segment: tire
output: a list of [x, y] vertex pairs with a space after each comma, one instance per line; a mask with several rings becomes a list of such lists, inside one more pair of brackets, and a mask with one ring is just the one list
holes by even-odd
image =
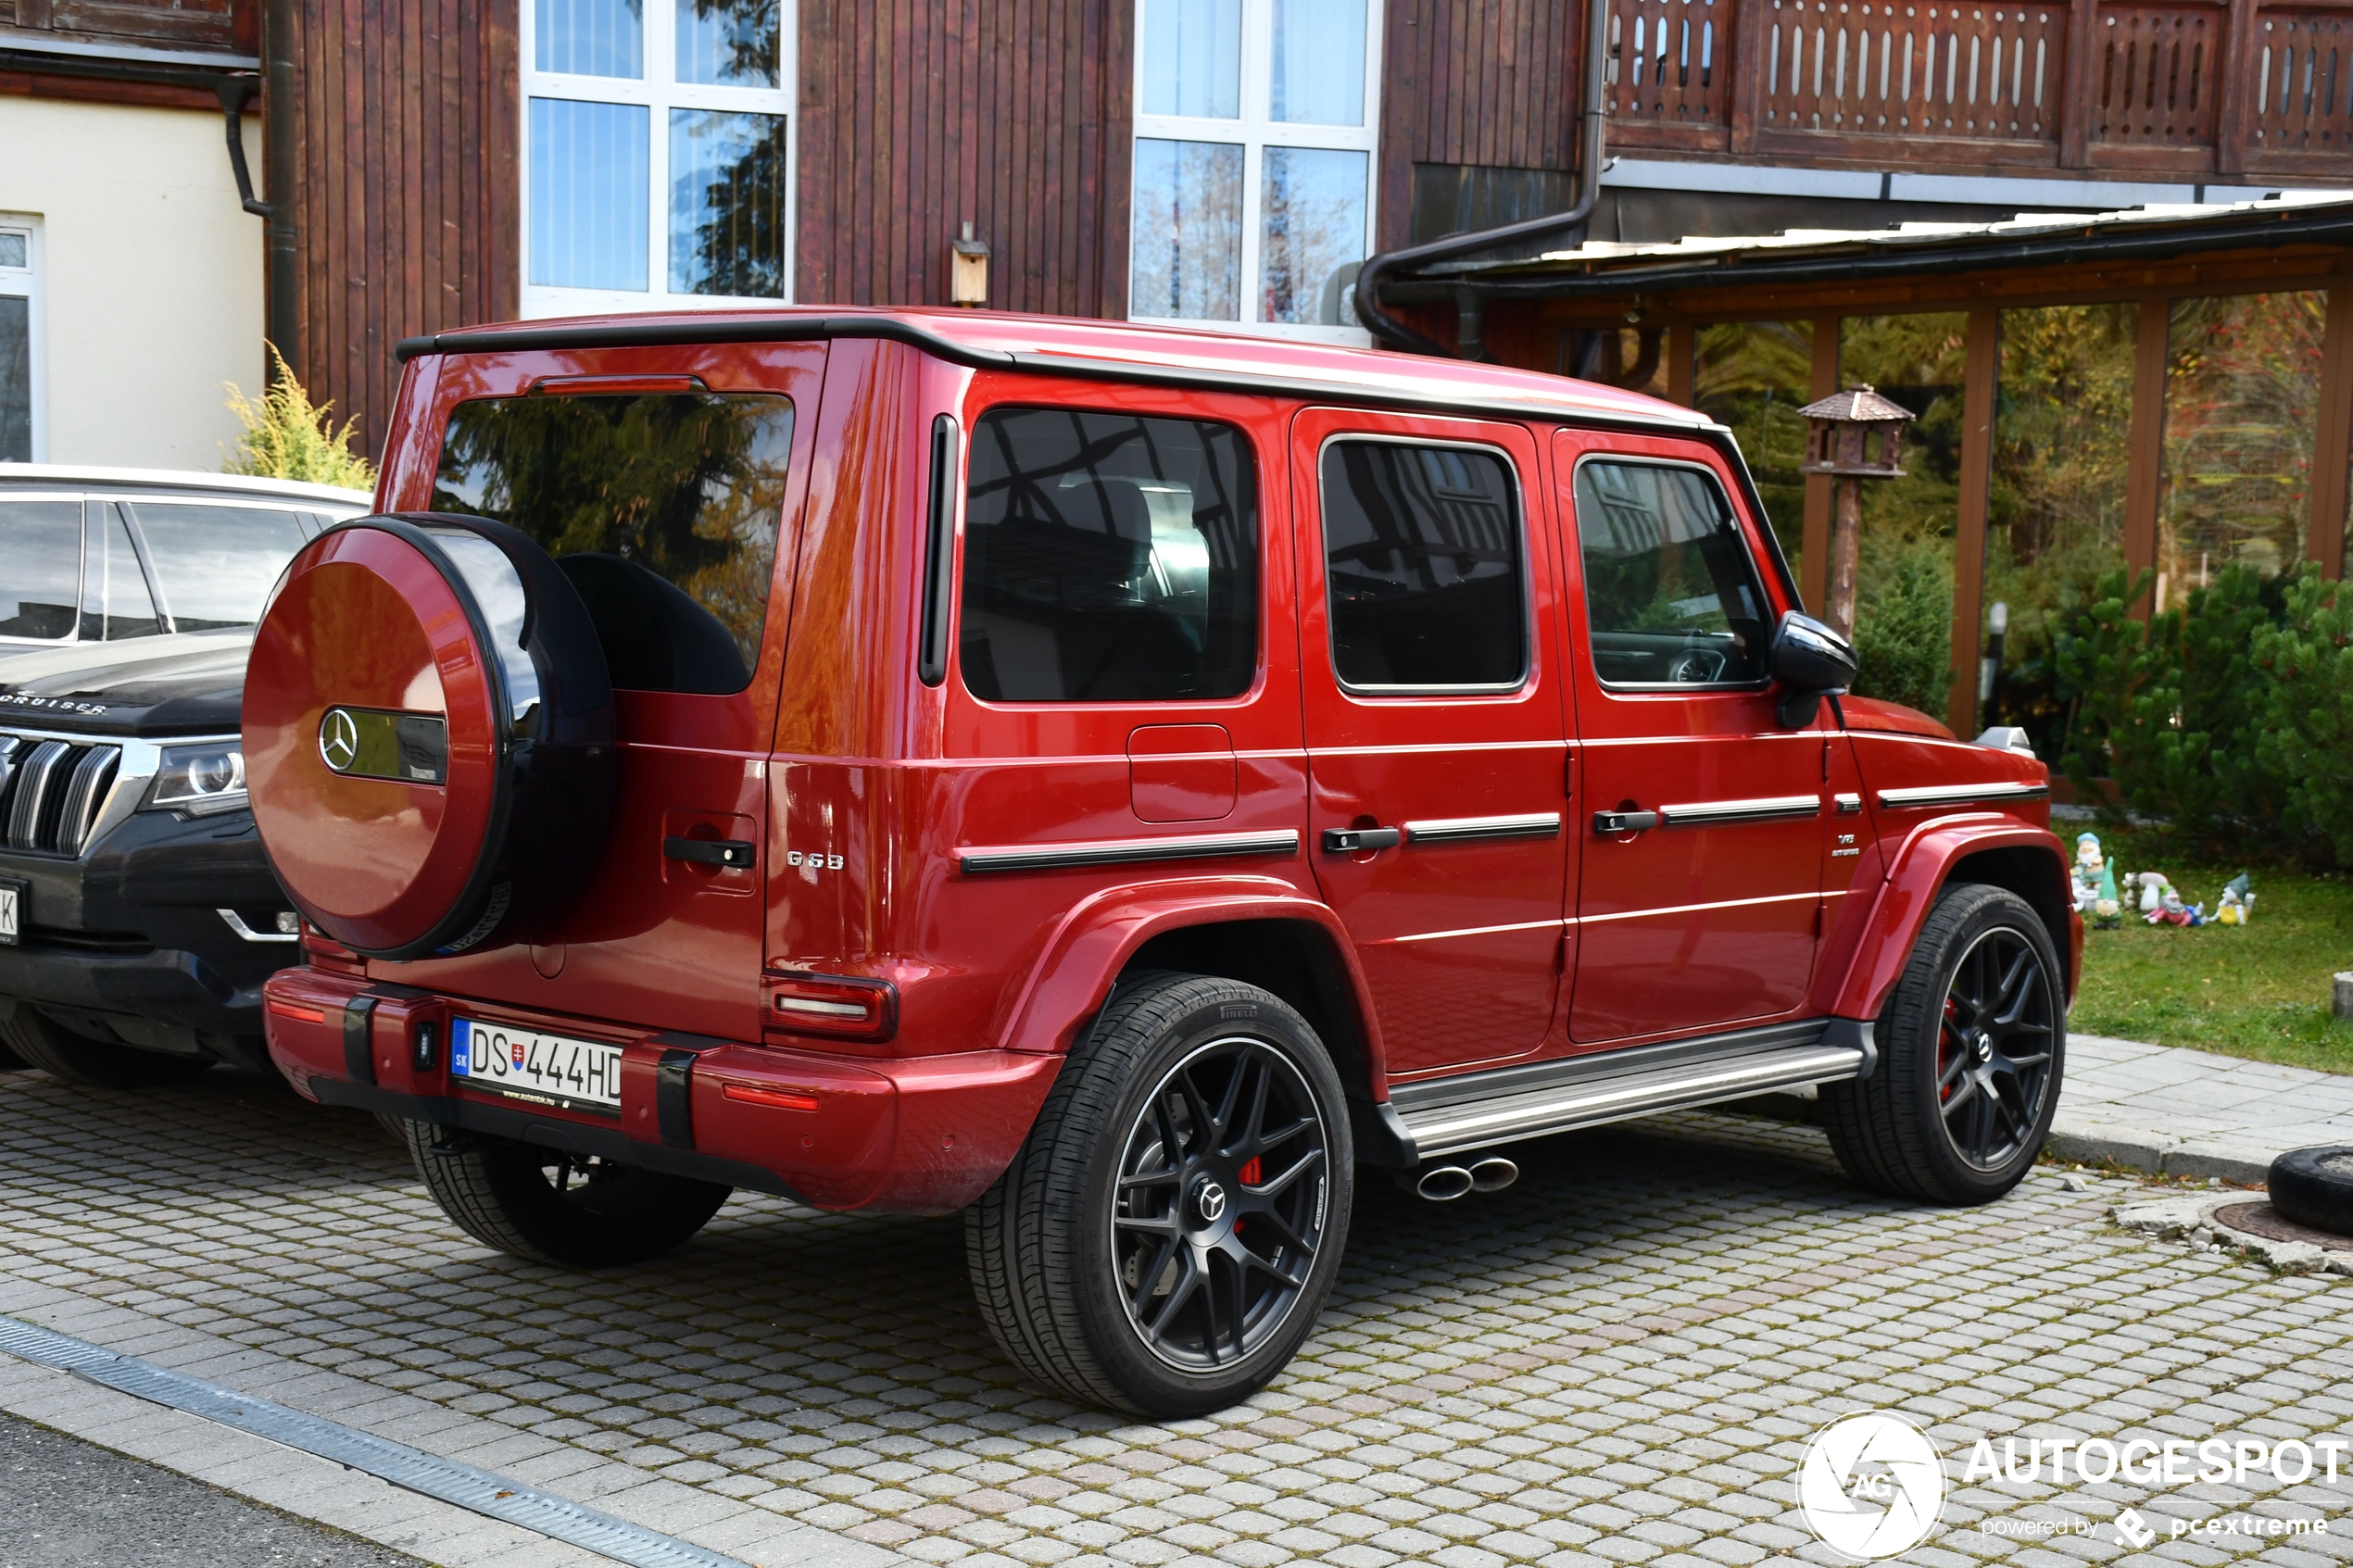
[[2276, 1158], [2268, 1170], [2267, 1186], [2270, 1203], [2280, 1215], [2297, 1223], [2339, 1236], [2353, 1236], [2353, 1147], [2331, 1146], [2291, 1150]]
[[443, 1135], [433, 1125], [409, 1121], [406, 1139], [426, 1187], [448, 1217], [476, 1241], [520, 1259], [588, 1270], [638, 1262], [669, 1252], [698, 1233], [732, 1194], [732, 1187], [499, 1138], [464, 1133], [437, 1143]]
[[1230, 1406], [1262, 1388], [1285, 1366], [1315, 1326], [1338, 1269], [1353, 1206], [1353, 1155], [1341, 1083], [1320, 1040], [1301, 1015], [1267, 991], [1226, 979], [1152, 972], [1126, 982], [1062, 1070], [1026, 1141], [1000, 1179], [966, 1212], [966, 1255], [979, 1310], [1007, 1357], [1031, 1377], [1079, 1402], [1155, 1419], [1193, 1417]]
[[166, 1086], [188, 1082], [211, 1070], [211, 1059], [170, 1055], [84, 1037], [20, 1003], [0, 1027], [0, 1039], [25, 1065], [42, 1070], [61, 1082], [80, 1087], [134, 1089]]
[[1878, 1065], [1869, 1079], [1822, 1085], [1819, 1105], [1833, 1150], [1847, 1173], [1863, 1185], [1895, 1196], [1952, 1207], [1990, 1202], [2013, 1188], [2040, 1156], [2057, 1102], [2064, 1065], [2065, 1024], [2057, 957], [2033, 908], [2007, 888], [1966, 884], [1946, 887], [1931, 912], [1877, 1023]]

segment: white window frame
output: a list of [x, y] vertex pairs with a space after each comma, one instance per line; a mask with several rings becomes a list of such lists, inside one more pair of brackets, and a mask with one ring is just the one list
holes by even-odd
[[[527, 319], [560, 315], [772, 307], [795, 300], [798, 217], [798, 0], [779, 0], [778, 85], [775, 89], [684, 83], [674, 81], [676, 0], [643, 0], [643, 78], [632, 79], [541, 71], [535, 69], [535, 0], [518, 0], [521, 73], [518, 182], [522, 316]], [[537, 97], [645, 107], [648, 119], [648, 289], [641, 292], [535, 284], [531, 282], [532, 101]], [[730, 110], [775, 114], [786, 118], [783, 298], [671, 293], [669, 289], [669, 121], [671, 109]]]
[[39, 216], [0, 211], [0, 230], [27, 237], [27, 266], [22, 269], [0, 267], [0, 294], [28, 299], [30, 388], [30, 461], [39, 463], [47, 459], [46, 377], [46, 340], [44, 317], [43, 223]]
[[[1145, 12], [1150, 0], [1135, 0], [1136, 61], [1131, 87], [1135, 139], [1241, 144], [1244, 150], [1240, 261], [1240, 320], [1233, 321], [1130, 313], [1130, 320], [1371, 347], [1371, 334], [1360, 326], [1272, 322], [1260, 320], [1264, 157], [1267, 146], [1360, 151], [1366, 155], [1365, 257], [1375, 253], [1378, 235], [1384, 0], [1366, 0], [1364, 123], [1354, 128], [1270, 119], [1274, 0], [1241, 0], [1239, 119], [1233, 119], [1143, 113]], [[1135, 190], [1130, 174], [1130, 265], [1132, 269]]]

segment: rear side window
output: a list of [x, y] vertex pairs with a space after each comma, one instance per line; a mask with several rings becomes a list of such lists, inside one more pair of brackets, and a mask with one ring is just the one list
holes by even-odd
[[1528, 598], [1517, 487], [1509, 462], [1492, 449], [1382, 441], [1338, 440], [1326, 445], [1321, 460], [1324, 541], [1334, 669], [1341, 684], [1355, 691], [1383, 692], [1514, 688], [1528, 671]]
[[453, 411], [443, 445], [432, 502], [434, 510], [492, 518], [515, 526], [549, 552], [582, 595], [597, 627], [616, 687], [722, 694], [747, 686], [761, 642], [791, 445], [793, 408], [787, 397], [758, 394], [635, 394], [610, 395], [538, 395], [463, 402]]
[[1209, 699], [1239, 696], [1250, 689], [1256, 670], [1259, 540], [1254, 464], [1240, 432], [1212, 422], [1070, 410], [996, 409], [979, 419], [970, 444], [959, 659], [968, 691], [985, 700], [1039, 702]]
[[1607, 684], [1629, 685], [1742, 684], [1763, 678], [1767, 604], [1746, 546], [1723, 490], [1711, 474], [1688, 467], [1592, 459], [1577, 470], [1575, 495], [1592, 659], [1597, 675]]
[[8, 566], [0, 575], [0, 637], [61, 639], [74, 635], [82, 564], [82, 508], [80, 499], [0, 499], [0, 557]]
[[256, 623], [270, 588], [308, 536], [297, 513], [282, 509], [144, 500], [126, 503], [139, 525], [172, 629], [183, 633], [238, 628]]

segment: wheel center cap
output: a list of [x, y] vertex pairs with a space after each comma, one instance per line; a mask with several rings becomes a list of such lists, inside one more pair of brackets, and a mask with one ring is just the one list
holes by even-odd
[[1982, 1063], [1989, 1061], [1994, 1052], [1994, 1045], [1989, 1033], [1982, 1031], [1977, 1035], [1974, 1047], [1977, 1060]]
[[1228, 1196], [1224, 1186], [1214, 1179], [1204, 1178], [1196, 1187], [1194, 1193], [1194, 1206], [1202, 1224], [1213, 1224], [1221, 1219], [1227, 1207]]

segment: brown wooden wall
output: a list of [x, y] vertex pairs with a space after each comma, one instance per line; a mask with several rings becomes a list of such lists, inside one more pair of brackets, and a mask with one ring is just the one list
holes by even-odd
[[949, 245], [967, 220], [991, 247], [988, 305], [994, 308], [1105, 317], [1125, 316], [1135, 0], [801, 0], [796, 295], [805, 303], [947, 304]]
[[1567, 172], [1575, 167], [1577, 91], [1582, 49], [1582, 6], [1571, 0], [1388, 0], [1384, 49], [1378, 245], [1387, 250], [1408, 243], [1414, 164], [1436, 163]]
[[516, 0], [299, 0], [294, 54], [297, 68], [296, 224], [302, 285], [302, 321], [297, 372], [314, 400], [332, 399], [337, 422], [356, 415], [364, 449], [378, 457], [398, 378], [392, 349], [405, 336], [516, 316], [519, 307], [518, 35]]

